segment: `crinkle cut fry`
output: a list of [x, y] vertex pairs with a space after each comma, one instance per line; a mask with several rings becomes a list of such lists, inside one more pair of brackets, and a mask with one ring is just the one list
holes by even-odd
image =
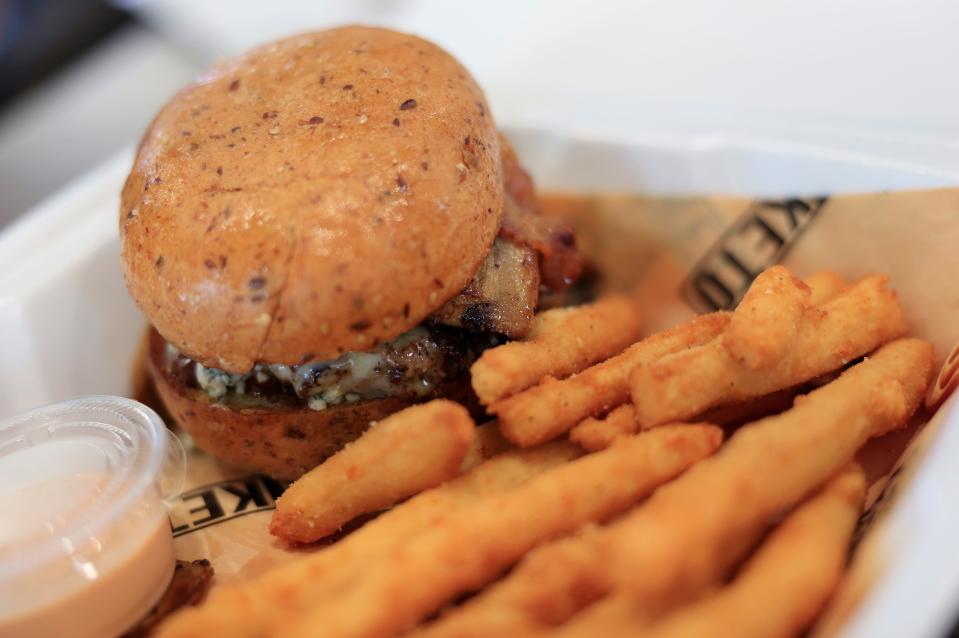
[[718, 449], [723, 432], [715, 426], [682, 426], [664, 428], [620, 441], [603, 452], [591, 454], [546, 473], [522, 487], [461, 510], [456, 517], [412, 537], [362, 573], [359, 579], [333, 599], [321, 601], [305, 616], [280, 619], [270, 634], [287, 638], [306, 638], [322, 632], [344, 638], [371, 638], [390, 635], [409, 629], [462, 593], [473, 591], [491, 581], [538, 543], [571, 532], [588, 523], [605, 520], [629, 507], [656, 487]]
[[[582, 449], [567, 441], [557, 441], [533, 448], [509, 450], [483, 463], [456, 479], [418, 495], [380, 516], [329, 547], [274, 568], [249, 583], [213, 589], [204, 605], [183, 610], [161, 625], [158, 635], [164, 638], [227, 636], [239, 638], [253, 638], [265, 635], [274, 617], [284, 613], [301, 613], [313, 606], [316, 600], [332, 595], [354, 579], [359, 568], [431, 526], [457, 515], [460, 510], [492, 495], [517, 488], [544, 472], [582, 456]], [[489, 434], [479, 434], [478, 439], [489, 439]]]
[[481, 402], [486, 405], [535, 385], [544, 377], [563, 378], [616, 354], [640, 337], [640, 318], [634, 303], [629, 298], [618, 295], [609, 295], [592, 304], [570, 308], [556, 308], [536, 315], [527, 340], [515, 341], [487, 350], [471, 368], [471, 380], [473, 388]]
[[852, 463], [801, 504], [767, 537], [731, 583], [696, 601], [655, 618], [639, 613], [625, 594], [617, 594], [587, 609], [553, 634], [558, 638], [584, 638], [599, 635], [612, 637], [641, 635], [647, 638], [725, 637], [760, 638], [767, 636], [794, 636], [807, 628], [836, 586], [844, 567], [852, 534], [862, 509], [866, 482], [861, 466]]
[[[753, 370], [730, 355], [721, 338], [681, 352], [677, 352], [633, 369], [629, 381], [632, 401], [642, 428], [695, 417], [712, 407], [747, 400], [790, 387], [839, 368], [890, 340], [905, 334], [907, 326], [895, 293], [885, 288], [886, 277], [872, 276], [860, 281], [849, 290], [823, 305], [806, 308], [793, 341], [786, 352], [773, 366]], [[762, 343], [763, 335], [758, 333], [752, 337], [758, 343]]]
[[697, 317], [675, 328], [651, 336], [629, 347], [623, 352], [576, 375], [560, 381], [544, 382], [521, 393], [493, 404], [488, 408], [498, 417], [500, 429], [507, 438], [519, 446], [525, 447], [544, 442], [561, 435], [583, 419], [624, 403], [628, 397], [628, 376], [634, 367], [680, 350], [704, 343], [721, 333], [729, 321], [729, 313], [715, 313]]
[[657, 490], [650, 499], [618, 521], [594, 533], [543, 546], [534, 551], [503, 580], [440, 619], [430, 630], [430, 637], [480, 635], [490, 628], [505, 635], [512, 630], [550, 629], [576, 613], [576, 602], [598, 600], [614, 591], [628, 594], [642, 610], [652, 613], [685, 601], [724, 577], [761, 534], [767, 522], [842, 468], [866, 440], [903, 426], [920, 403], [933, 372], [934, 356], [930, 343], [914, 339], [902, 339], [885, 345], [869, 358], [845, 371], [838, 379], [797, 400], [792, 410], [743, 426], [717, 454], [698, 463], [680, 477]]

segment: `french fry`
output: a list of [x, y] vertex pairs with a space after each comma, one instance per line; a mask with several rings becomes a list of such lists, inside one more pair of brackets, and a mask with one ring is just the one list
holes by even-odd
[[[885, 289], [886, 277], [872, 276], [862, 280], [850, 289], [822, 306], [807, 308], [789, 348], [773, 366], [757, 369], [750, 368], [731, 356], [722, 338], [635, 367], [630, 376], [631, 398], [642, 428], [695, 417], [712, 407], [743, 401], [793, 386], [838, 368], [906, 332], [906, 323], [895, 293]], [[749, 329], [740, 328], [740, 342], [751, 340], [761, 348], [767, 337], [761, 326], [751, 337], [744, 334]]]
[[809, 304], [814, 306], [823, 304], [831, 300], [840, 294], [849, 289], [849, 284], [835, 272], [828, 270], [824, 270], [812, 274], [803, 279], [804, 283], [810, 288]]
[[[570, 622], [561, 625], [558, 631], [550, 633], [558, 638], [574, 638], [578, 636], [587, 636], [598, 635], [588, 626], [593, 625], [601, 635], [614, 637], [639, 635], [646, 636], [648, 631], [654, 631], [653, 626], [659, 616], [644, 611], [636, 607], [626, 595], [615, 595], [606, 598], [573, 618]], [[690, 634], [698, 638], [697, 634]]]
[[783, 266], [777, 265], [766, 269], [756, 277], [734, 312], [728, 326], [720, 338], [721, 343], [729, 356], [747, 369], [756, 370], [769, 367], [781, 359], [796, 339], [804, 312], [809, 305], [810, 288]]
[[675, 328], [649, 337], [631, 346], [620, 354], [593, 366], [576, 375], [560, 381], [546, 381], [523, 392], [492, 404], [489, 409], [498, 416], [500, 429], [509, 440], [522, 447], [539, 444], [561, 435], [585, 418], [595, 415], [626, 402], [629, 393], [628, 380], [630, 371], [637, 366], [653, 361], [665, 355], [704, 343], [721, 333], [729, 321], [729, 314], [715, 313], [698, 317]]
[[[576, 534], [533, 549], [509, 575], [460, 606], [451, 609], [434, 622], [411, 634], [408, 638], [484, 638], [488, 636], [536, 636], [551, 632], [583, 609], [602, 604], [608, 599], [603, 598], [611, 588], [610, 575], [597, 564], [597, 546], [611, 529], [588, 526]], [[612, 615], [619, 618], [621, 610], [615, 608]]]
[[[797, 336], [803, 314], [808, 307], [819, 305], [831, 300], [843, 292], [847, 287], [844, 281], [832, 271], [820, 271], [801, 281], [782, 265], [776, 265], [769, 268], [758, 275], [736, 309], [727, 328], [722, 335], [722, 343], [731, 357], [750, 369], [759, 369], [771, 366], [782, 358]], [[763, 335], [758, 340], [755, 335]]]
[[[616, 438], [632, 435], [641, 430], [631, 403], [627, 403], [613, 410], [604, 418], [587, 418], [572, 428], [569, 435], [570, 440], [588, 451], [596, 451], [607, 448]], [[698, 420], [702, 422], [723, 426], [737, 426], [788, 409], [798, 393], [798, 388], [788, 388], [744, 402], [721, 406], [707, 410]]]
[[[805, 635], [809, 638], [834, 638], [848, 634], [844, 629], [859, 609], [870, 591], [882, 577], [887, 565], [890, 548], [888, 537], [878, 533], [865, 533], [856, 545], [854, 553], [837, 587], [824, 608], [819, 614], [813, 626]], [[865, 507], [868, 512], [869, 488], [867, 488]]]
[[471, 380], [473, 388], [482, 403], [487, 405], [534, 385], [546, 376], [561, 378], [580, 371], [621, 351], [639, 338], [640, 322], [634, 303], [624, 296], [610, 295], [590, 305], [549, 310], [535, 316], [527, 340], [512, 342], [487, 350], [471, 368]]
[[739, 573], [733, 582], [701, 600], [679, 608], [653, 620], [634, 609], [631, 599], [622, 594], [611, 597], [580, 614], [554, 634], [558, 638], [584, 638], [599, 635], [612, 637], [641, 635], [645, 638], [703, 638], [733, 636], [740, 638], [755, 638], [796, 636], [808, 627], [835, 587], [843, 570], [852, 534], [862, 509], [866, 480], [861, 468], [853, 463], [799, 506], [773, 531]]
[[607, 448], [617, 438], [634, 434], [640, 430], [632, 405], [627, 403], [620, 406], [611, 411], [606, 417], [601, 419], [592, 417], [587, 418], [572, 428], [569, 435], [570, 440], [578, 444], [588, 451], [597, 451]]
[[537, 476], [582, 456], [582, 449], [567, 441], [556, 441], [538, 447], [506, 451], [483, 463], [463, 475], [414, 497], [373, 520], [330, 547], [275, 568], [247, 584], [213, 589], [203, 606], [183, 609], [161, 626], [158, 636], [184, 638], [215, 636], [251, 638], [267, 635], [272, 623], [283, 614], [303, 613], [324, 597], [331, 596], [351, 582], [358, 569], [404, 544], [407, 540], [486, 498], [521, 487]]
[[385, 636], [409, 629], [458, 595], [473, 590], [491, 581], [538, 543], [568, 533], [585, 524], [606, 519], [631, 505], [657, 487], [718, 448], [722, 438], [721, 430], [713, 426], [678, 426], [659, 429], [620, 441], [604, 451], [584, 457], [546, 473], [518, 489], [496, 496], [421, 534], [413, 536], [383, 559], [383, 564], [364, 570], [350, 587], [333, 600], [318, 602], [306, 616], [278, 624], [274, 633], [290, 638], [311, 637], [319, 633], [352, 638]]
[[[795, 398], [800, 392], [800, 388], [792, 387], [745, 401], [716, 407], [703, 413], [698, 419], [723, 426], [734, 426], [757, 420], [770, 415], [781, 412], [791, 407]], [[806, 386], [802, 386], [805, 393], [814, 388]]]
[[[655, 617], [637, 606], [624, 594], [613, 594], [588, 607], [569, 621], [561, 625], [555, 630], [539, 633], [556, 638], [574, 638], [599, 635], [614, 638], [620, 636], [645, 636], [649, 626], [653, 624]], [[692, 634], [690, 638], [700, 638]], [[530, 638], [535, 634], [530, 631]]]
[[861, 511], [865, 489], [865, 477], [861, 469], [854, 465], [828, 483], [824, 489], [792, 512], [763, 544], [730, 586], [704, 601], [671, 613], [643, 634], [655, 638], [679, 638], [688, 636], [717, 637], [733, 635], [743, 638], [798, 635], [809, 626], [836, 586], [844, 567], [852, 534]]
[[[845, 371], [837, 380], [797, 400], [791, 410], [742, 427], [715, 456], [702, 461], [674, 481], [660, 488], [647, 502], [605, 529], [535, 549], [503, 580], [443, 618], [432, 628], [430, 636], [488, 635], [489, 628], [502, 634], [551, 628], [575, 614], [579, 602], [591, 603], [613, 592], [630, 595], [640, 613], [653, 614], [689, 599], [720, 579], [741, 558], [771, 519], [841, 469], [867, 439], [903, 426], [920, 403], [933, 371], [934, 356], [931, 344], [915, 339], [903, 339], [887, 344], [869, 358]], [[467, 628], [474, 633], [448, 632], [443, 627]]]
[[648, 503], [624, 520], [619, 532], [612, 535], [607, 551], [618, 557], [618, 564], [643, 567], [621, 573], [618, 581], [638, 599], [655, 607], [660, 600], [683, 597], [718, 579], [737, 558], [735, 551], [727, 551], [733, 538], [748, 538], [761, 531], [765, 522], [842, 468], [868, 439], [903, 426], [919, 405], [933, 371], [934, 355], [930, 343], [914, 339], [902, 339], [882, 347], [877, 353], [843, 373], [836, 381], [798, 399], [793, 409], [743, 427], [720, 452], [656, 494]]
[[465, 473], [491, 458], [504, 452], [514, 447], [501, 433], [495, 421], [491, 421], [476, 427], [473, 440], [459, 468], [459, 474]]
[[[590, 451], [605, 449], [616, 437], [634, 434], [640, 430], [640, 425], [636, 420], [636, 414], [630, 403], [614, 409], [604, 418], [588, 417], [571, 429], [569, 439]], [[846, 290], [848, 286], [842, 278], [832, 271], [820, 271], [798, 282], [783, 267], [776, 267], [759, 276], [768, 280], [771, 276], [775, 277], [774, 286], [792, 288], [791, 294], [806, 298], [806, 303], [814, 305], [825, 303]], [[743, 423], [786, 408], [795, 394], [795, 389], [788, 388], [767, 395], [734, 404], [719, 406], [702, 415], [702, 421], [722, 425], [732, 423]], [[737, 314], [742, 318], [742, 314], [738, 308], [723, 336], [727, 350], [737, 337], [729, 334], [738, 330], [741, 336], [744, 331], [741, 325], [734, 329]], [[743, 299], [743, 304], [755, 311], [762, 311], [762, 299], [757, 306], [755, 296]], [[810, 289], [807, 296], [803, 291], [803, 282]]]
[[355, 441], [293, 483], [277, 501], [269, 529], [272, 534], [290, 543], [309, 543], [328, 536], [359, 515], [380, 510], [456, 476], [474, 438], [475, 424], [464, 407], [449, 400], [435, 400], [407, 408], [384, 419]]

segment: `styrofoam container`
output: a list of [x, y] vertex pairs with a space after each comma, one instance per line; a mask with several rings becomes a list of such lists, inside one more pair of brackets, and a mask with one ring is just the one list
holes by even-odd
[[[46, 403], [89, 394], [128, 394], [131, 390], [131, 366], [146, 322], [126, 293], [119, 266], [118, 214], [120, 189], [132, 161], [132, 151], [124, 151], [56, 195], [0, 235], [0, 420]], [[675, 193], [734, 192], [743, 194], [830, 193], [885, 189], [925, 188], [956, 185], [959, 181], [952, 173], [929, 169], [920, 162], [897, 164], [880, 156], [815, 145], [779, 147], [758, 136], [710, 135], [682, 144], [670, 139], [634, 139], [616, 142], [599, 136], [576, 138], [533, 128], [507, 131], [541, 188], [604, 189]], [[959, 606], [959, 559], [952, 547], [959, 534], [959, 466], [951, 462], [950, 450], [959, 449], [959, 414], [949, 405], [949, 413], [920, 470], [905, 487], [886, 527], [888, 546], [896, 548], [880, 578], [846, 629], [845, 636], [938, 636], [949, 629]], [[911, 158], [922, 154], [912, 147]]]

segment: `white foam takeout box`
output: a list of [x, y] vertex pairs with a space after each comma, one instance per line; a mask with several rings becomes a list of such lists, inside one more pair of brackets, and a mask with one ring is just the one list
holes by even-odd
[[[124, 151], [51, 198], [0, 235], [0, 419], [46, 403], [87, 394], [129, 394], [131, 365], [146, 322], [126, 294], [119, 267], [118, 212], [120, 188], [132, 162], [132, 151]], [[820, 147], [775, 148], [754, 139], [715, 138], [712, 144], [674, 145], [660, 141], [612, 142], [590, 137], [575, 138], [533, 129], [516, 129], [509, 133], [525, 162], [543, 188], [630, 190], [640, 192], [734, 192], [744, 194], [830, 193], [959, 185], [959, 176], [925, 168], [919, 163], [903, 164], [870, 155]], [[959, 609], [959, 556], [954, 547], [959, 534], [959, 470], [950, 451], [959, 449], [959, 414], [953, 404], [922, 465], [905, 487], [881, 532], [892, 551], [885, 569], [845, 629], [846, 637], [907, 636], [940, 636], [950, 629]]]

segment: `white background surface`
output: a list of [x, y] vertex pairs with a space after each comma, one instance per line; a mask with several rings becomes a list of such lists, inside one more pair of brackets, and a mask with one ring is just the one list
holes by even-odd
[[959, 121], [959, 93], [942, 73], [959, 51], [954, 35], [959, 9], [951, 0], [808, 0], [801, 2], [758, 0], [674, 0], [667, 2], [652, 0], [488, 0], [482, 4], [426, 0], [363, 0], [348, 2], [225, 0], [156, 0], [126, 3], [140, 8], [171, 36], [208, 58], [237, 52], [258, 43], [293, 32], [340, 23], [367, 22], [412, 30], [437, 41], [465, 61], [482, 82], [498, 92], [503, 86], [519, 96], [530, 89], [577, 89], [588, 95], [619, 96], [630, 100], [643, 96], [783, 110], [793, 114], [822, 113], [898, 121], [911, 129], [914, 123], [955, 126]]
[[[949, 0], [670, 0], [488, 0], [480, 4], [437, 0], [203, 0], [117, 0], [137, 10], [152, 30], [133, 26], [0, 116], [0, 225], [137, 138], [158, 107], [180, 85], [213, 60], [288, 33], [350, 22], [379, 24], [414, 31], [440, 43], [462, 59], [484, 85], [498, 121], [515, 126], [540, 126], [613, 142], [628, 140], [666, 148], [713, 153], [702, 188], [747, 192], [749, 186], [723, 178], [724, 166], [742, 161], [742, 153], [723, 156], [722, 150], [760, 147], [773, 154], [818, 158], [841, 151], [851, 160], [893, 170], [924, 174], [943, 183], [959, 183], [959, 84], [950, 77], [959, 55], [959, 3]], [[788, 175], [780, 182], [766, 184], [769, 191], [809, 190], [817, 184], [788, 181]], [[688, 188], [688, 179], [671, 182], [658, 178], [648, 181], [667, 191]]]
[[437, 41], [465, 62], [489, 93], [496, 118], [507, 124], [543, 124], [611, 139], [665, 140], [707, 146], [747, 136], [783, 146], [836, 145], [894, 159], [955, 171], [959, 165], [959, 85], [949, 79], [949, 69], [959, 58], [959, 4], [951, 0], [730, 0], [718, 3], [712, 0], [488, 0], [480, 4], [438, 0], [362, 0], [351, 2], [224, 0], [153, 0], [134, 3], [152, 23], [204, 59], [241, 51], [257, 43], [297, 31], [344, 22], [367, 22], [413, 31]]

